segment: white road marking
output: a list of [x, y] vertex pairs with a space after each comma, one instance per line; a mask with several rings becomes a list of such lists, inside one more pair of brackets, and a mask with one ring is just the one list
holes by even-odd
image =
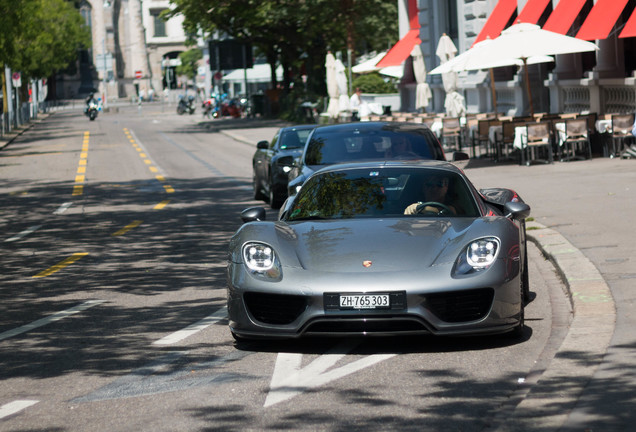
[[21, 239], [30, 234], [34, 232], [38, 229], [42, 227], [42, 225], [36, 225], [30, 227], [23, 231], [10, 238], [6, 239], [5, 242], [14, 242]]
[[90, 300], [79, 305], [53, 314], [47, 317], [14, 329], [0, 333], [0, 341], [32, 330], [62, 319], [100, 304], [106, 302], [106, 300]]
[[4, 405], [0, 406], [0, 419], [7, 417], [31, 406], [39, 402], [40, 401], [34, 400], [18, 400], [11, 402]]
[[306, 391], [320, 386], [395, 356], [397, 354], [379, 354], [367, 356], [355, 361], [334, 369], [328, 370], [357, 346], [349, 342], [345, 342], [338, 345], [303, 368], [301, 368], [302, 360], [302, 354], [292, 353], [279, 353], [270, 385], [270, 390], [264, 403], [264, 407], [288, 400]]
[[67, 209], [71, 207], [72, 203], [73, 202], [65, 202], [67, 203], [63, 203], [58, 209], [53, 212], [53, 214], [58, 215], [63, 214]]
[[153, 345], [170, 345], [178, 342], [194, 334], [227, 317], [227, 307], [224, 306], [211, 315], [183, 329], [162, 338], [154, 342]]

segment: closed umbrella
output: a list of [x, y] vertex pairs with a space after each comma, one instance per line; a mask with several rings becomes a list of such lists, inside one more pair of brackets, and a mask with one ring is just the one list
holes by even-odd
[[338, 118], [339, 109], [337, 76], [336, 69], [336, 60], [332, 53], [328, 51], [326, 58], [326, 78], [327, 90], [329, 97], [329, 102], [327, 112], [330, 118]]
[[[464, 98], [457, 91], [457, 72], [451, 70], [442, 74], [442, 80], [446, 94], [445, 103], [445, 110], [448, 115], [452, 117], [458, 117], [465, 114], [466, 111]], [[441, 63], [444, 64], [454, 58], [457, 52], [457, 49], [449, 36], [443, 34], [438, 43], [436, 54], [440, 59]]]
[[420, 45], [416, 44], [412, 50], [411, 55], [413, 62], [413, 69], [416, 82], [417, 82], [415, 107], [416, 109], [425, 108], [428, 106], [431, 95], [431, 91], [429, 86], [426, 82], [426, 77], [427, 73], [422, 51]]
[[336, 79], [338, 90], [338, 107], [339, 111], [345, 111], [349, 109], [348, 84], [346, 73], [346, 69], [344, 65], [340, 59], [336, 59]]

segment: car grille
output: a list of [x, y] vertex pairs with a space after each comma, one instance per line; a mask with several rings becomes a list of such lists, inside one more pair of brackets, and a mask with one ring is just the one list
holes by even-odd
[[307, 307], [307, 300], [304, 296], [258, 293], [250, 292], [244, 294], [244, 300], [250, 314], [257, 320], [264, 323], [282, 325], [291, 323], [298, 318]]
[[426, 305], [440, 320], [452, 323], [474, 321], [481, 319], [487, 315], [490, 310], [494, 296], [494, 290], [491, 288], [476, 289], [463, 291], [438, 293], [426, 295], [425, 300]]

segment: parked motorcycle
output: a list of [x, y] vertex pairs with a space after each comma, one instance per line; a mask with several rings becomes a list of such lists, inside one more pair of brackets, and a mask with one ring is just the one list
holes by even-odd
[[177, 113], [180, 115], [187, 113], [191, 115], [194, 114], [196, 108], [194, 102], [194, 96], [190, 96], [186, 97], [180, 96], [177, 108]]
[[220, 114], [220, 106], [216, 102], [215, 98], [211, 98], [203, 102], [202, 106], [203, 112], [203, 116], [209, 118], [218, 118]]

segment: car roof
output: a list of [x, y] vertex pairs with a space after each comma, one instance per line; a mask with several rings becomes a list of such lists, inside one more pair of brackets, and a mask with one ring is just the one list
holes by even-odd
[[382, 121], [365, 121], [361, 122], [342, 123], [331, 125], [326, 125], [316, 126], [316, 132], [341, 132], [353, 130], [360, 130], [364, 131], [369, 130], [378, 130], [383, 129], [394, 130], [404, 132], [420, 130], [424, 129], [431, 130], [426, 124], [422, 123], [396, 122]]
[[308, 130], [316, 128], [316, 125], [306, 124], [301, 124], [303, 125], [298, 125], [288, 126], [280, 128], [280, 132], [291, 130]]
[[319, 173], [345, 171], [349, 171], [359, 169], [377, 169], [388, 168], [423, 169], [427, 168], [442, 169], [457, 173], [463, 175], [463, 171], [451, 162], [434, 160], [390, 160], [386, 161], [370, 161], [329, 165], [315, 172]]

